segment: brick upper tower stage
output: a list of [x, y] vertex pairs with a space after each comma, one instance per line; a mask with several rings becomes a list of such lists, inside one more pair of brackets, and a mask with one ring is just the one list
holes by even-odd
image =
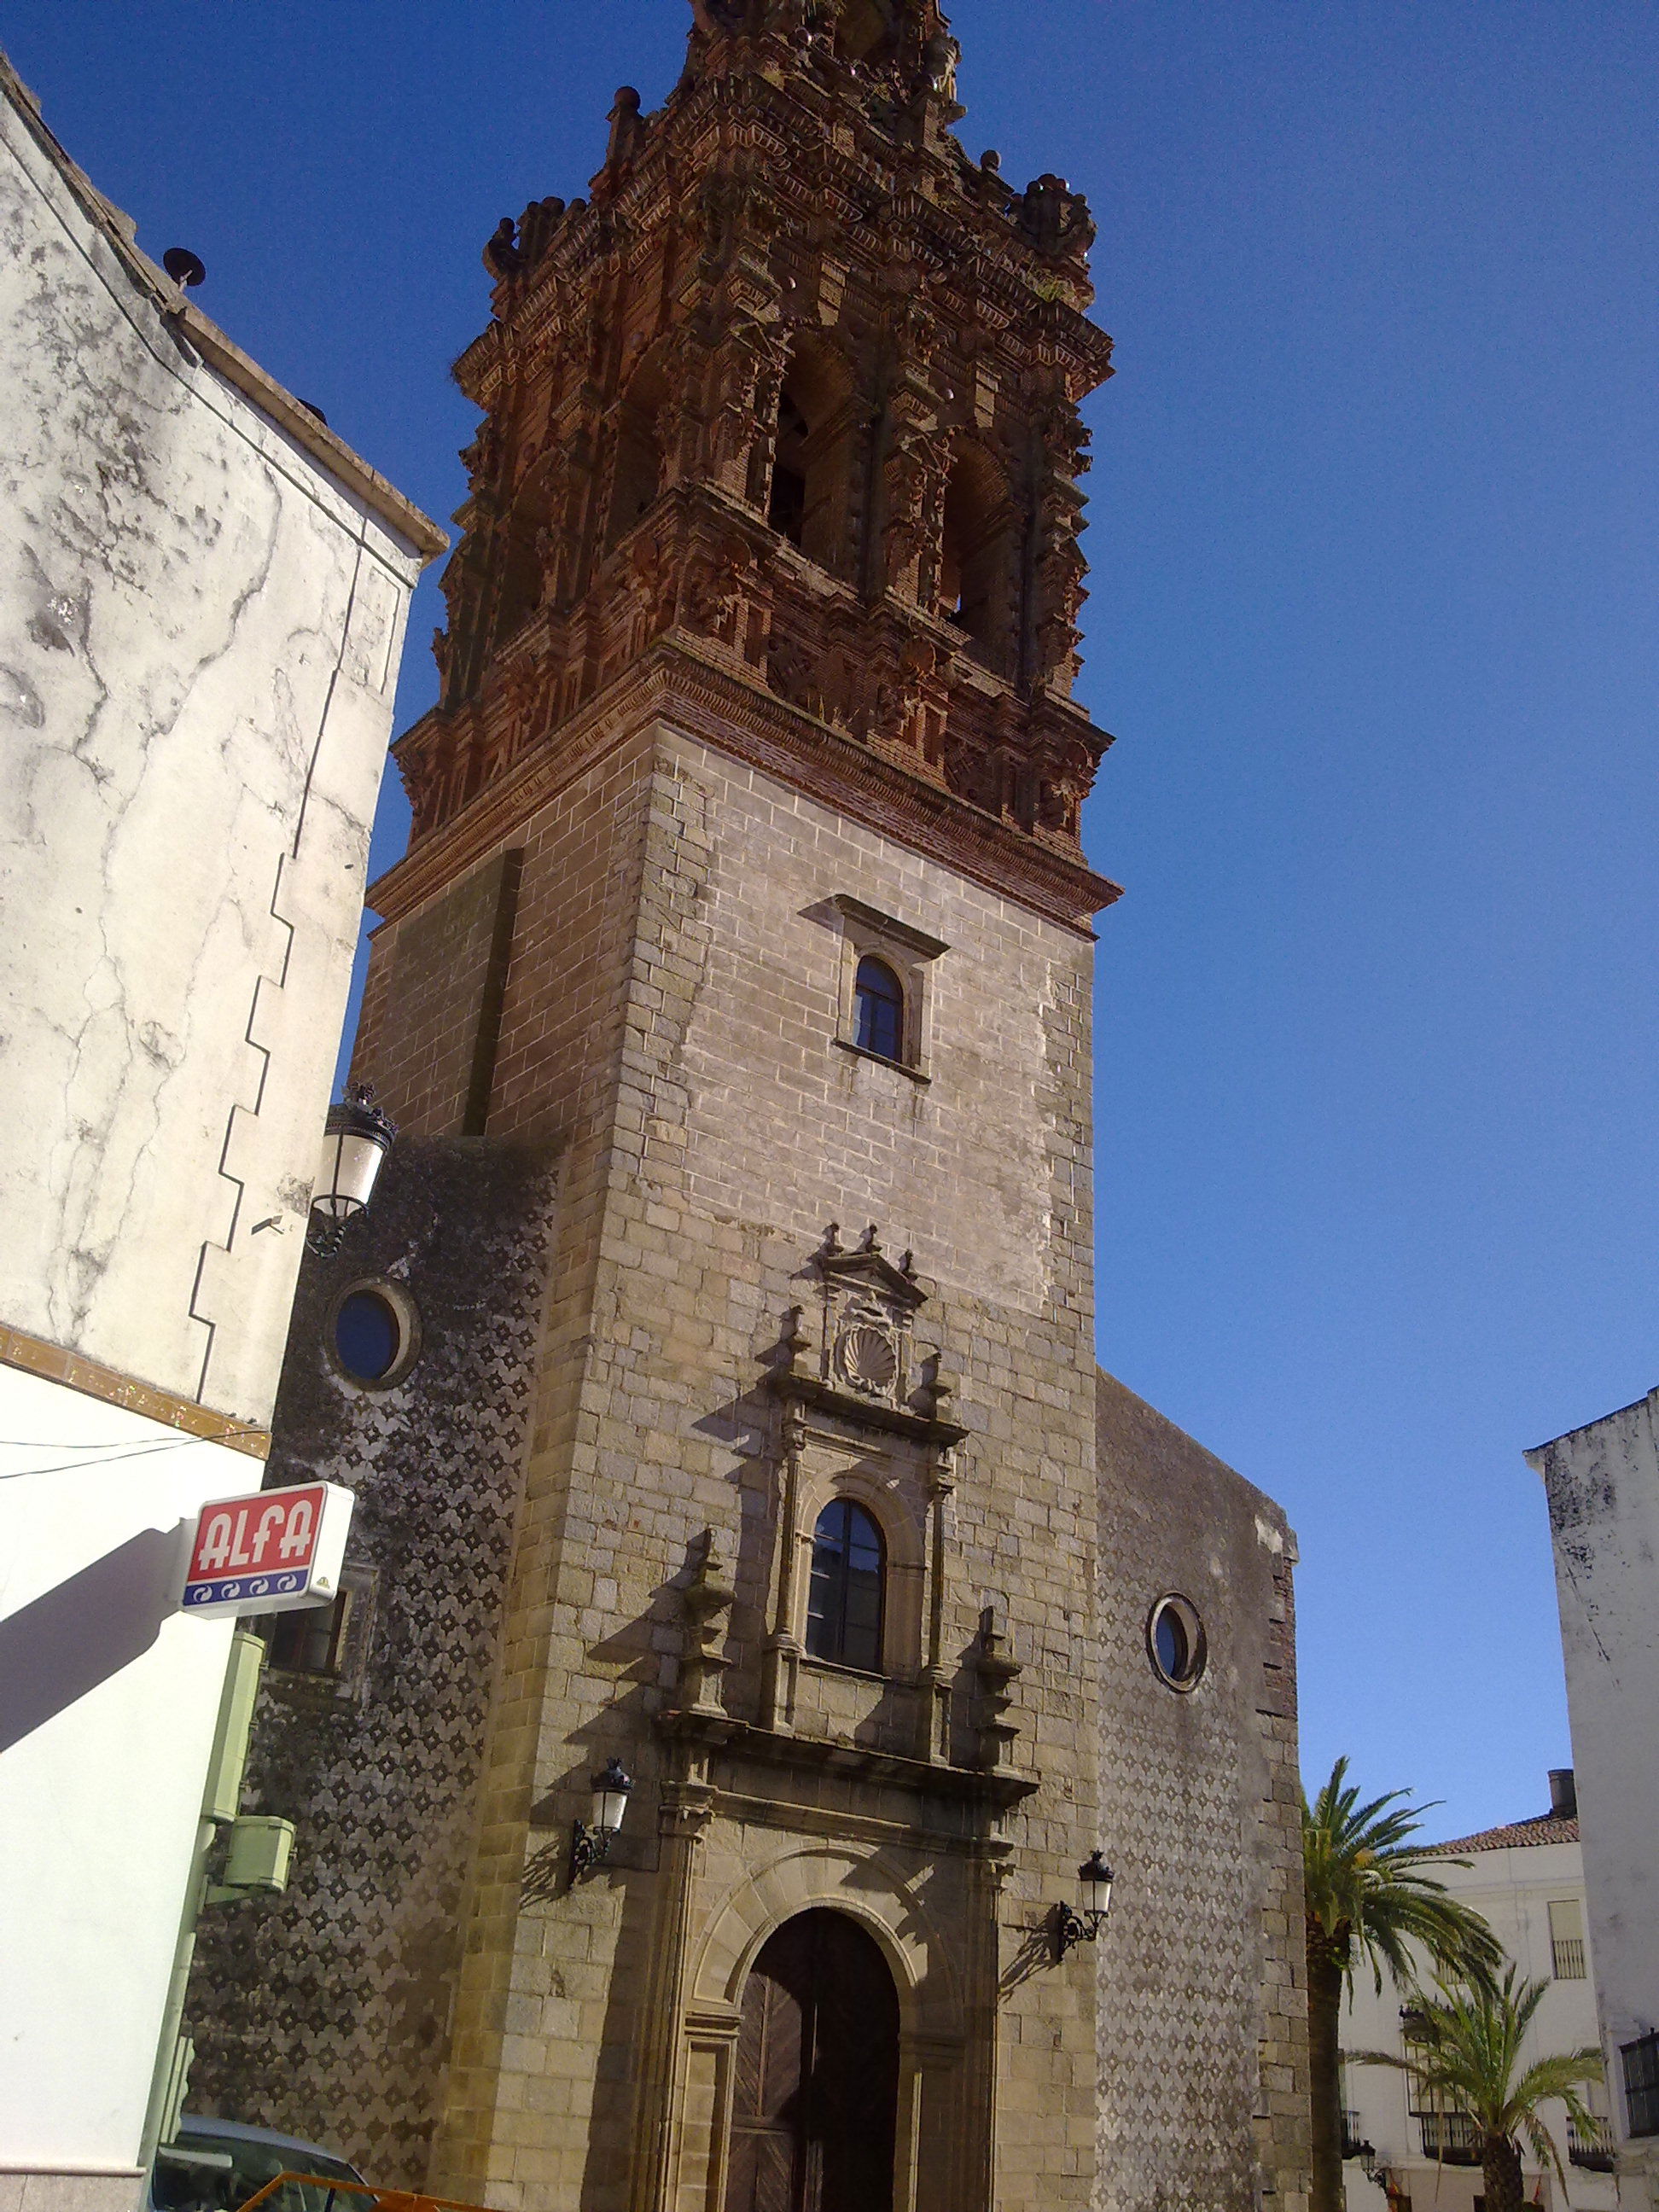
[[[623, 91], [588, 199], [537, 201], [488, 241], [495, 315], [457, 368], [483, 415], [447, 593], [441, 702], [397, 746], [416, 811], [410, 853], [385, 878], [356, 1062], [402, 1128], [384, 1186], [335, 1259], [307, 1263], [276, 1422], [277, 1480], [328, 1473], [360, 1496], [351, 1618], [271, 1674], [255, 1754], [260, 1802], [301, 1821], [294, 1888], [266, 1917], [206, 1938], [194, 2030], [204, 2097], [353, 2150], [373, 2177], [526, 2212], [1300, 2212], [1300, 1904], [1289, 1540], [1278, 1510], [1095, 1370], [1090, 918], [1116, 894], [1083, 860], [1078, 817], [1108, 741], [1071, 701], [1083, 591], [1080, 401], [1109, 372], [1109, 342], [1088, 319], [1088, 210], [1058, 177], [1015, 189], [957, 143], [956, 46], [933, 0], [697, 0], [684, 76], [657, 113]], [[614, 1757], [635, 1782], [625, 1823], [599, 1867], [570, 1865], [593, 1774]], [[350, 1294], [383, 1301], [403, 1350], [367, 1381], [340, 1351], [335, 1318]], [[1058, 1915], [1097, 1846], [1119, 1870], [1107, 1926], [1060, 1954]], [[1177, 1605], [1191, 1679], [1159, 1673], [1148, 1625]]]
[[954, 137], [956, 48], [937, 6], [700, 3], [685, 76], [661, 112], [647, 117], [627, 87], [612, 107], [608, 156], [585, 202], [537, 201], [489, 241], [495, 317], [455, 369], [486, 418], [471, 449], [463, 538], [445, 578], [450, 628], [436, 641], [443, 699], [396, 749], [415, 811], [415, 855], [378, 888], [380, 910], [396, 915], [458, 872], [582, 761], [665, 703], [762, 768], [1060, 919], [1082, 921], [1115, 893], [1080, 864], [1079, 812], [1108, 740], [1071, 702], [1085, 568], [1078, 542], [1088, 438], [1077, 404], [1109, 373], [1110, 340], [1088, 319], [1088, 209], [1056, 176], [1012, 191], [991, 156], [971, 161]]

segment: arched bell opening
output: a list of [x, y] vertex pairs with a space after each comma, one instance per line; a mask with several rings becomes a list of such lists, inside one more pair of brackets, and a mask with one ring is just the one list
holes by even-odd
[[514, 501], [506, 525], [492, 635], [496, 646], [507, 641], [540, 605], [547, 590], [552, 514], [550, 470], [539, 465], [528, 474]]
[[663, 408], [668, 393], [661, 360], [652, 358], [641, 364], [630, 380], [618, 407], [610, 500], [606, 515], [605, 549], [611, 550], [639, 523], [660, 496], [665, 483], [665, 459], [662, 434]]
[[849, 374], [834, 353], [807, 342], [795, 350], [780, 390], [767, 503], [769, 526], [818, 566], [836, 575], [851, 574], [851, 501], [855, 474], [859, 421]]
[[868, 65], [878, 65], [895, 58], [897, 42], [893, 9], [884, 0], [844, 0], [835, 28], [837, 50], [845, 59]]
[[939, 611], [965, 635], [975, 657], [1000, 675], [1014, 674], [1016, 636], [1015, 610], [1019, 584], [1020, 535], [1018, 517], [1004, 475], [983, 447], [966, 442], [958, 448], [947, 485], [944, 510], [939, 599]]
[[876, 1941], [852, 1917], [817, 1907], [796, 1915], [775, 1930], [756, 1956], [743, 1987], [734, 2068], [735, 2089], [723, 2212], [894, 2212], [900, 2075], [900, 2007], [892, 1972]]

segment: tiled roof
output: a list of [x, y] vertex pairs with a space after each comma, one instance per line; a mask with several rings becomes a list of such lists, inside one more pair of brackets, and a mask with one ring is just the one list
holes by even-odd
[[1462, 1856], [1483, 1850], [1578, 1842], [1579, 1828], [1577, 1817], [1562, 1817], [1551, 1813], [1516, 1823], [1499, 1826], [1431, 1847], [1425, 1856]]

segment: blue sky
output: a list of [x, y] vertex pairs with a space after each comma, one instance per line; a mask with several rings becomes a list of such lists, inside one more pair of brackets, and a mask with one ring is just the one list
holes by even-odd
[[[1100, 319], [1118, 340], [1118, 374], [1097, 400], [1085, 703], [1117, 737], [1088, 817], [1091, 857], [1128, 890], [1103, 924], [1097, 1018], [1101, 1358], [1111, 1370], [1286, 1504], [1299, 1531], [1304, 1765], [1316, 1777], [1345, 1748], [1364, 1781], [1443, 1797], [1442, 1834], [1542, 1808], [1545, 1767], [1569, 1758], [1544, 1503], [1521, 1449], [1635, 1399], [1656, 1382], [1655, 1014], [1659, 331], [1659, 11], [1646, 4], [1521, 0], [957, 0], [969, 150], [996, 145], [1012, 179], [1059, 169], [1094, 203]], [[184, 242], [209, 264], [200, 304], [435, 516], [453, 509], [472, 419], [446, 369], [487, 313], [480, 246], [503, 211], [586, 188], [618, 82], [659, 100], [678, 69], [684, 0], [9, 0], [3, 37], [57, 131], [155, 252]], [[428, 703], [434, 585], [415, 610], [399, 720]], [[407, 818], [392, 790], [377, 839], [381, 864], [399, 851]]]

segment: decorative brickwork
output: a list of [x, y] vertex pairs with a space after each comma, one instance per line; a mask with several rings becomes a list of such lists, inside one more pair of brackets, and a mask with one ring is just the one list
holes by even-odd
[[[1100, 1626], [1103, 1821], [1114, 1838], [1119, 1882], [1109, 1941], [1101, 1946], [1101, 2212], [1139, 2212], [1164, 2203], [1193, 2207], [1249, 2205], [1259, 2163], [1263, 2203], [1277, 2212], [1304, 2212], [1308, 2181], [1308, 2083], [1291, 1536], [1279, 1508], [1112, 1378], [1100, 1376], [1098, 1408], [1102, 1577]], [[1146, 1639], [1154, 1600], [1170, 1591], [1186, 1596], [1203, 1622], [1207, 1647], [1204, 1674], [1188, 1696], [1170, 1690], [1153, 1667]], [[1181, 2193], [1160, 2197], [1177, 2174]]]
[[[267, 1671], [248, 1782], [249, 1802], [295, 1817], [300, 1876], [286, 1897], [204, 1916], [189, 2024], [197, 2043], [191, 2106], [335, 2143], [377, 2176], [417, 2182], [428, 2166], [454, 1991], [477, 1790], [521, 1473], [529, 1387], [551, 1224], [552, 1169], [534, 1152], [416, 1139], [401, 1145], [374, 1200], [333, 1261], [307, 1260], [281, 1388], [268, 1486], [326, 1476], [358, 1494], [349, 1560], [372, 1571], [373, 1601], [349, 1625], [339, 1680]], [[386, 1391], [359, 1389], [341, 1376], [328, 1352], [332, 1308], [340, 1291], [368, 1276], [406, 1285], [420, 1316], [422, 1352], [403, 1382]]]
[[[670, 641], [843, 735], [856, 750], [1076, 861], [1079, 810], [1107, 741], [1070, 702], [1085, 567], [1078, 546], [1087, 441], [1077, 403], [1109, 372], [1109, 340], [1088, 321], [1087, 209], [1054, 177], [1016, 194], [949, 134], [959, 110], [927, 56], [950, 40], [935, 3], [842, 9], [774, 3], [743, 12], [701, 8], [684, 77], [662, 112], [646, 118], [631, 90], [619, 94], [607, 159], [587, 201], [533, 203], [489, 240], [496, 316], [456, 368], [487, 416], [469, 451], [465, 532], [445, 578], [450, 626], [436, 641], [443, 702], [398, 744], [420, 842], [528, 757], [559, 749], [583, 708], [660, 641]], [[889, 27], [866, 41], [858, 18], [872, 14]]]

